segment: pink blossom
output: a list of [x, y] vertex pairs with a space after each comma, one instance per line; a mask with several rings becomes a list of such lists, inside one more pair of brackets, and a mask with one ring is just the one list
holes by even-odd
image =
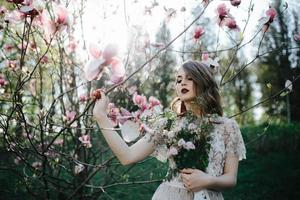
[[134, 86], [129, 86], [131, 87], [127, 88], [127, 90], [129, 93], [131, 95], [137, 92], [137, 86], [133, 85]]
[[118, 46], [115, 44], [108, 44], [104, 49], [103, 53], [103, 57], [108, 63], [109, 65], [110, 59], [111, 61], [112, 57], [116, 56], [118, 52]]
[[65, 116], [64, 117], [65, 121], [70, 121], [74, 120], [75, 116], [76, 116], [76, 112], [75, 111], [71, 111], [67, 110]]
[[235, 20], [231, 18], [225, 18], [225, 25], [230, 29], [239, 30], [239, 27], [237, 25]]
[[110, 64], [111, 65], [112, 73], [111, 77], [110, 78], [111, 82], [115, 84], [120, 83], [123, 79], [125, 75], [125, 70], [124, 66], [118, 59], [114, 58], [112, 58], [112, 60]]
[[170, 148], [168, 152], [168, 157], [176, 155], [178, 155], [178, 150], [174, 147], [170, 147]]
[[92, 146], [90, 139], [90, 135], [88, 134], [86, 135], [81, 135], [83, 136], [79, 137], [79, 141], [81, 141], [82, 145], [86, 147], [87, 148], [91, 148]]
[[154, 97], [152, 96], [150, 96], [149, 99], [150, 107], [155, 107], [153, 106], [161, 105], [160, 101]]
[[298, 42], [300, 42], [300, 34], [295, 34], [294, 36], [294, 40]]
[[6, 11], [7, 13], [7, 10], [4, 6], [0, 6], [0, 15], [5, 14]]
[[184, 148], [188, 150], [195, 149], [195, 145], [191, 142], [189, 141], [190, 142], [186, 142], [183, 146]]
[[218, 16], [221, 21], [228, 15], [229, 11], [229, 10], [223, 2], [222, 4], [218, 5], [217, 10]]
[[18, 10], [13, 10], [13, 11], [6, 13], [5, 18], [5, 20], [13, 23], [20, 23], [25, 18], [25, 14], [21, 12]]
[[85, 78], [89, 81], [93, 80], [97, 78], [100, 78], [102, 74], [101, 72], [103, 71], [104, 67], [105, 60], [101, 59], [97, 59], [95, 60], [91, 60], [85, 65], [84, 70], [85, 74]]
[[72, 40], [71, 40], [68, 45], [68, 52], [72, 53], [75, 52], [76, 48], [77, 48], [77, 44], [76, 41]]
[[145, 96], [140, 95], [136, 94], [134, 94], [133, 99], [134, 104], [140, 106], [138, 107], [143, 107], [147, 104], [147, 100]]
[[241, 2], [241, 0], [230, 0], [231, 5], [234, 6], [239, 6]]
[[199, 39], [204, 33], [205, 32], [203, 28], [199, 26], [195, 28], [194, 33], [194, 37], [193, 35], [194, 39]]
[[100, 47], [93, 43], [90, 44], [88, 49], [91, 56], [95, 59], [99, 59], [101, 57], [102, 53], [100, 49]]
[[205, 61], [209, 59], [209, 54], [207, 52], [203, 52], [202, 55], [202, 60]]
[[53, 7], [54, 19], [51, 18], [47, 10], [45, 8], [42, 12], [40, 19], [41, 25], [43, 28], [46, 34], [46, 37], [49, 41], [50, 36], [54, 34], [57, 31], [62, 31], [67, 27], [70, 25], [71, 21], [68, 10], [64, 7], [60, 5], [54, 5]]
[[14, 46], [11, 44], [7, 44], [7, 43], [3, 45], [3, 49], [8, 52], [11, 52], [13, 50]]
[[88, 99], [88, 97], [87, 96], [82, 94], [81, 96], [80, 94], [79, 100], [81, 103], [87, 101]]
[[0, 74], [0, 88], [5, 86], [7, 83], [7, 82], [3, 75]]
[[272, 23], [277, 14], [277, 13], [276, 9], [273, 8], [269, 8], [266, 12], [266, 14], [269, 18], [269, 23]]
[[108, 114], [107, 114], [114, 126], [117, 126], [118, 124], [118, 122], [117, 117], [120, 116], [120, 112], [119, 108], [118, 108], [113, 104], [115, 103], [109, 103], [107, 108]]
[[118, 123], [124, 124], [128, 119], [133, 117], [132, 113], [131, 113], [127, 110], [123, 108], [120, 108], [120, 116], [116, 119], [120, 122]]
[[45, 64], [49, 62], [48, 56], [46, 55], [44, 55], [41, 60], [41, 63], [44, 64]]
[[9, 60], [5, 63], [7, 63], [6, 66], [7, 64], [8, 68], [14, 71], [16, 71], [19, 67], [18, 62], [15, 60]]

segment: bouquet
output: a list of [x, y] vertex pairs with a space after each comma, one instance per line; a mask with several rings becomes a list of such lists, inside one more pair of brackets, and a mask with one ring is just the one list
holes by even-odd
[[151, 139], [153, 139], [158, 151], [161, 151], [158, 149], [164, 149], [160, 152], [158, 152], [157, 158], [162, 161], [169, 159], [169, 168], [167, 178], [169, 180], [176, 176], [179, 170], [185, 168], [196, 168], [201, 170], [205, 170], [208, 164], [208, 155], [210, 148], [211, 133], [214, 128], [212, 121], [219, 115], [213, 114], [207, 115], [201, 118], [196, 116], [191, 112], [187, 112], [182, 116], [177, 116], [177, 114], [170, 110], [167, 110], [158, 115], [148, 115], [141, 119], [148, 125], [143, 128], [151, 134]]

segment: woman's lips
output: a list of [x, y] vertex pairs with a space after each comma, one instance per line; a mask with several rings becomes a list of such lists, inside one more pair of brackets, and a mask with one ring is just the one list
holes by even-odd
[[185, 93], [189, 92], [189, 90], [184, 88], [181, 90], [181, 93], [185, 94]]

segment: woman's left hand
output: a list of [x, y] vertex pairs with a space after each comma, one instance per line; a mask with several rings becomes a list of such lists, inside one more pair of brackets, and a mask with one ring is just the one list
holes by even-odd
[[208, 187], [210, 183], [211, 177], [210, 175], [200, 170], [196, 169], [191, 169], [190, 168], [186, 169], [180, 170], [181, 174], [181, 176], [184, 186], [190, 191], [195, 192], [199, 191]]

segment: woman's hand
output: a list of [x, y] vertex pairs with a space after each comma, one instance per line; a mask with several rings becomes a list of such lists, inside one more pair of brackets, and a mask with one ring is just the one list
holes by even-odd
[[208, 174], [200, 170], [196, 169], [182, 169], [184, 170], [180, 170], [181, 174], [181, 176], [184, 186], [190, 191], [195, 192], [205, 189], [209, 186], [211, 180], [211, 176]]
[[[105, 93], [99, 89], [95, 91], [94, 91], [92, 95], [93, 96], [97, 99], [96, 100], [93, 110], [93, 115], [96, 119], [100, 119], [104, 117], [107, 117], [107, 108], [109, 101], [108, 97], [106, 97]], [[100, 96], [99, 94], [100, 91]]]

